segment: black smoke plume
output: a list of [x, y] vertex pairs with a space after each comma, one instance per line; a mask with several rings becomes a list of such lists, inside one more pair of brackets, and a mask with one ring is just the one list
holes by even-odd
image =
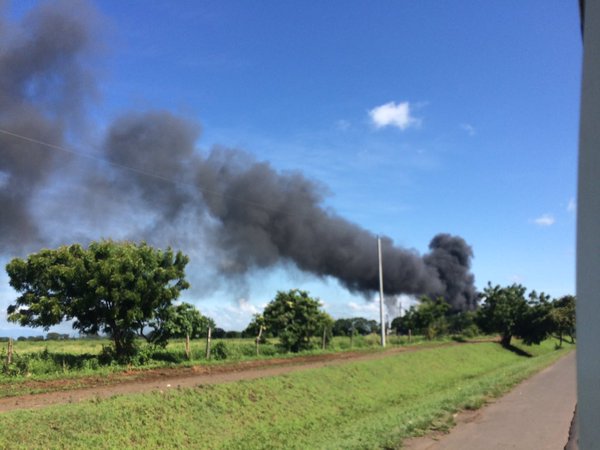
[[[6, 5], [0, 1], [0, 128], [34, 139], [60, 145], [65, 144], [65, 135], [72, 131], [73, 125], [80, 125], [79, 119], [84, 105], [95, 92], [95, 85], [86, 64], [86, 59], [93, 50], [92, 39], [95, 21], [93, 10], [82, 3], [65, 1], [41, 5], [33, 10], [17, 25], [6, 20]], [[45, 183], [56, 168], [57, 154], [33, 142], [20, 140], [6, 134], [0, 134], [0, 251], [22, 247], [41, 239], [39, 220], [32, 216], [31, 199]]]
[[[195, 245], [211, 246], [212, 263], [221, 275], [234, 280], [253, 271], [291, 263], [303, 271], [322, 277], [333, 277], [350, 291], [369, 295], [379, 289], [377, 242], [376, 235], [323, 207], [323, 187], [297, 172], [279, 172], [265, 162], [258, 162], [242, 151], [217, 147], [206, 153], [195, 148], [201, 129], [197, 123], [165, 111], [124, 113], [109, 126], [99, 146], [101, 160], [98, 167], [56, 164], [56, 153], [37, 144], [0, 133], [0, 240], [0, 251], [6, 255], [19, 249], [19, 245], [55, 241], [41, 224], [44, 211], [34, 211], [33, 205], [40, 205], [39, 192], [53, 183], [59, 173], [62, 182], [69, 179], [82, 181], [83, 186], [68, 198], [73, 200], [64, 205], [70, 216], [97, 218], [102, 237], [119, 216], [127, 216], [132, 228], [131, 238], [145, 238], [158, 245], [173, 244], [174, 236], [209, 234], [211, 239], [186, 241], [186, 252]], [[91, 34], [88, 21], [79, 19], [61, 3], [42, 6], [30, 14], [13, 37], [7, 25], [0, 25], [0, 35], [10, 43], [0, 48], [0, 128], [57, 145], [68, 145], [81, 123], [79, 117], [95, 87], [84, 65]], [[400, 294], [444, 296], [455, 310], [473, 309], [476, 296], [470, 266], [472, 250], [461, 237], [439, 234], [431, 240], [429, 253], [420, 256], [416, 251], [395, 246], [390, 238], [383, 238], [384, 291], [390, 295]], [[50, 200], [55, 203], [65, 202], [65, 192], [58, 190]], [[62, 230], [64, 241], [73, 234]], [[91, 171], [88, 177], [80, 175], [83, 169]], [[145, 226], [135, 224], [145, 220], [151, 224]], [[90, 231], [89, 239], [99, 238]], [[62, 232], [51, 226], [53, 234]]]

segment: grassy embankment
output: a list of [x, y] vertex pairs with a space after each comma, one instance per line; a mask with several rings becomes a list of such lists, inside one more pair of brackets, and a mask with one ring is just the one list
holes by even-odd
[[432, 428], [445, 428], [451, 423], [452, 413], [458, 409], [479, 407], [487, 397], [501, 394], [518, 382], [563, 356], [570, 349], [554, 350], [554, 342], [548, 341], [539, 346], [522, 347], [534, 357], [520, 356], [493, 343], [454, 346], [393, 355], [382, 359], [344, 364], [251, 381], [112, 398], [33, 411], [14, 412], [0, 415], [0, 448], [236, 448], [243, 449], [266, 448], [395, 448], [405, 438]]
[[[172, 340], [166, 349], [143, 347], [140, 358], [131, 364], [120, 365], [113, 361], [104, 361], [101, 354], [103, 348], [112, 344], [108, 339], [78, 339], [59, 341], [15, 341], [13, 362], [9, 368], [4, 363], [6, 359], [6, 343], [0, 343], [0, 397], [42, 392], [54, 389], [60, 389], [60, 386], [32, 385], [31, 381], [43, 381], [68, 379], [73, 380], [117, 374], [135, 369], [140, 371], [163, 367], [182, 367], [195, 365], [218, 364], [251, 360], [277, 358], [293, 358], [298, 354], [284, 353], [277, 345], [277, 339], [270, 339], [260, 346], [260, 355], [256, 357], [256, 347], [253, 339], [217, 339], [212, 342], [213, 353], [210, 360], [205, 359], [205, 342], [200, 340], [192, 342], [192, 361], [188, 361], [185, 356], [183, 340]], [[351, 343], [349, 337], [334, 337], [325, 350], [320, 349], [320, 343], [315, 339], [313, 350], [300, 353], [301, 355], [318, 354], [347, 351], [379, 351], [379, 335], [356, 336]], [[410, 345], [405, 337], [392, 336], [389, 340], [390, 346], [423, 345], [449, 341], [448, 336], [442, 340], [428, 341], [420, 336], [414, 337]], [[221, 353], [215, 351], [220, 344]]]

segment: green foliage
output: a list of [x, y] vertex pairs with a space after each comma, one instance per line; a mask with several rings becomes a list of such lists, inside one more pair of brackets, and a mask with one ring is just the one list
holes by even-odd
[[379, 329], [379, 324], [374, 320], [369, 320], [362, 317], [357, 317], [353, 318], [342, 318], [338, 319], [333, 323], [332, 332], [334, 336], [343, 336], [360, 335], [365, 336], [374, 333], [378, 333]]
[[198, 309], [193, 305], [185, 302], [175, 306], [173, 305], [166, 307], [157, 319], [162, 322], [149, 337], [151, 342], [165, 347], [169, 339], [176, 338], [184, 338], [188, 336], [191, 338], [199, 338], [205, 336], [209, 327], [214, 330], [216, 326], [213, 319], [202, 315]]
[[242, 336], [246, 338], [257, 338], [260, 334], [260, 343], [266, 342], [266, 337], [272, 335], [267, 328], [265, 320], [263, 315], [259, 314], [254, 314], [252, 319], [246, 329], [242, 332]]
[[311, 298], [306, 291], [295, 289], [287, 292], [279, 291], [274, 299], [265, 308], [263, 315], [267, 329], [275, 336], [279, 337], [281, 346], [288, 351], [296, 352], [311, 348], [311, 337], [322, 333], [324, 327], [330, 327], [333, 321], [325, 312], [321, 311], [321, 305], [319, 300]]
[[64, 340], [69, 339], [69, 335], [68, 334], [64, 334], [53, 332], [49, 332], [46, 336], [46, 340]]
[[145, 243], [137, 244], [129, 242], [118, 243], [110, 240], [91, 243], [86, 250], [77, 244], [52, 250], [45, 249], [24, 259], [14, 258], [6, 267], [10, 280], [10, 284], [20, 295], [7, 311], [9, 320], [27, 326], [48, 328], [67, 320], [73, 320], [73, 327], [83, 333], [96, 334], [101, 331], [112, 337], [117, 357], [123, 360], [131, 358], [135, 352], [134, 339], [136, 335], [146, 338], [145, 329], [152, 328], [157, 329], [162, 322], [160, 316], [188, 285], [183, 272], [189, 258], [180, 252], [174, 253], [170, 248], [165, 251], [154, 249]]
[[478, 312], [477, 321], [483, 331], [493, 333], [500, 333], [503, 346], [509, 346], [513, 336], [521, 337], [526, 344], [538, 344], [545, 339], [552, 331], [553, 325], [550, 314], [552, 307], [549, 296], [542, 293], [538, 295], [534, 290], [529, 295], [529, 301], [525, 297], [526, 289], [523, 285], [515, 284], [507, 287], [493, 286], [489, 283], [484, 290], [483, 297], [484, 302]]
[[552, 334], [559, 339], [559, 347], [562, 346], [563, 340], [565, 336], [569, 337], [572, 343], [575, 341], [576, 327], [576, 298], [568, 294], [553, 302], [552, 307], [549, 313], [552, 324]]
[[211, 357], [216, 360], [224, 360], [228, 358], [229, 354], [228, 346], [227, 346], [225, 342], [221, 341], [219, 341], [212, 347], [211, 352]]
[[392, 327], [402, 334], [407, 334], [409, 329], [414, 334], [423, 334], [430, 340], [448, 333], [448, 321], [446, 316], [449, 311], [449, 304], [441, 297], [432, 299], [424, 295], [417, 306], [413, 306], [406, 312], [404, 316], [395, 318], [392, 322]]

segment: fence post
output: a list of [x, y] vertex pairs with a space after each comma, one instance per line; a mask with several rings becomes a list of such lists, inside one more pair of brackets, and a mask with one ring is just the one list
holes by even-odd
[[186, 333], [185, 347], [185, 351], [187, 359], [190, 360], [192, 359], [191, 351], [190, 346], [190, 334], [188, 333]]
[[206, 358], [207, 360], [210, 359], [211, 349], [211, 328], [209, 325], [208, 329], [206, 345]]
[[13, 353], [13, 339], [11, 338], [10, 337], [8, 341], [7, 356], [7, 365], [9, 365], [12, 363]]
[[263, 329], [263, 325], [259, 326], [259, 332], [256, 338], [256, 356], [260, 355], [259, 354], [259, 346], [262, 333]]

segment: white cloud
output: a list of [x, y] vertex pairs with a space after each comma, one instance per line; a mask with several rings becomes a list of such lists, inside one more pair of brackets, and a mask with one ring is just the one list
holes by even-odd
[[466, 131], [469, 136], [474, 136], [476, 133], [476, 131], [474, 127], [470, 124], [466, 123], [463, 123], [459, 126], [465, 131]]
[[568, 203], [566, 209], [569, 212], [575, 213], [577, 205], [576, 204], [576, 200], [573, 198], [571, 198]]
[[376, 128], [382, 128], [388, 126], [392, 126], [404, 130], [412, 126], [419, 126], [422, 120], [411, 116], [409, 102], [402, 102], [397, 104], [394, 102], [390, 102], [373, 108], [369, 111], [369, 115]]
[[244, 298], [237, 299], [237, 305], [235, 306], [229, 305], [224, 308], [231, 313], [245, 315], [251, 315], [259, 313], [261, 311], [257, 307]]
[[554, 224], [555, 223], [555, 219], [553, 215], [549, 214], [543, 214], [543, 215], [535, 219], [534, 222], [536, 225], [544, 227], [548, 227]]
[[378, 317], [379, 313], [379, 303], [377, 299], [373, 301], [359, 302], [354, 302], [352, 301], [346, 304], [352, 312], [353, 315], [357, 315], [364, 316], [367, 318], [374, 318]]

